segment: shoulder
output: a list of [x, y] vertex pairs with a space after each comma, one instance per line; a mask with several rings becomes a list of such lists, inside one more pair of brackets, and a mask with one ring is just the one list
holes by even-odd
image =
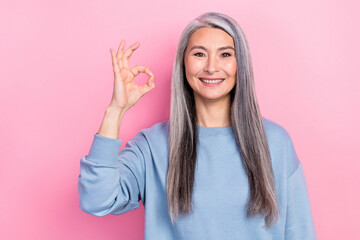
[[276, 122], [267, 118], [263, 117], [262, 118], [263, 125], [264, 127], [265, 133], [269, 141], [281, 144], [291, 140], [290, 136], [288, 132], [283, 126]]
[[145, 144], [150, 146], [151, 149], [151, 147], [164, 146], [164, 144], [167, 144], [169, 124], [168, 120], [160, 122], [159, 122], [152, 125], [150, 127], [144, 128], [138, 132], [138, 133], [130, 140], [142, 145]]
[[277, 167], [286, 166], [287, 175], [290, 175], [296, 170], [300, 163], [291, 137], [287, 129], [279, 124], [273, 121], [263, 117], [262, 119], [265, 132], [268, 142], [270, 150], [272, 161], [276, 168]]
[[[167, 161], [166, 160], [168, 148], [168, 121], [164, 121], [151, 125], [150, 127], [144, 128], [137, 133], [129, 142], [137, 146], [137, 148], [141, 151], [149, 165], [156, 164], [162, 167], [167, 165]], [[154, 159], [151, 161], [148, 159]]]
[[142, 129], [140, 132], [142, 134], [143, 134], [148, 137], [158, 137], [163, 135], [167, 135], [168, 134], [169, 124], [169, 120], [164, 121], [160, 122], [154, 124], [151, 126], [147, 128]]

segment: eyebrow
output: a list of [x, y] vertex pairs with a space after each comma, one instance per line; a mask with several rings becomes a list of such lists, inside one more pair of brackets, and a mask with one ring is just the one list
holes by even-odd
[[[201, 49], [207, 51], [207, 49], [203, 46], [196, 46], [198, 45], [191, 47], [192, 48], [188, 51], [190, 51], [194, 49]], [[235, 49], [233, 47], [229, 46], [226, 46], [218, 48], [218, 52], [219, 51], [227, 49], [231, 49], [235, 51]]]

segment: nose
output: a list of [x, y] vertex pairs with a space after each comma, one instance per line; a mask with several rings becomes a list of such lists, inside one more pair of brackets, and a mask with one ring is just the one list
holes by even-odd
[[207, 60], [204, 67], [204, 71], [209, 72], [211, 74], [217, 71], [218, 71], [218, 63], [216, 57], [210, 56], [207, 59]]

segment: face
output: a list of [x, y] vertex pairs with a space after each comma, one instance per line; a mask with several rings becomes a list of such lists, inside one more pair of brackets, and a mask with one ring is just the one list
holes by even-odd
[[231, 36], [224, 31], [220, 29], [208, 27], [204, 27], [195, 31], [191, 36], [184, 55], [185, 72], [187, 80], [194, 92], [195, 99], [208, 100], [221, 100], [225, 98], [230, 98], [230, 92], [236, 84], [236, 73], [237, 63], [235, 55], [234, 42]]

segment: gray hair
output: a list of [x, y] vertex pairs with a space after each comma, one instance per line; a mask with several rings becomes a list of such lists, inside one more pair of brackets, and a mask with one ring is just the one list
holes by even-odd
[[189, 23], [182, 32], [178, 45], [172, 73], [171, 100], [169, 126], [169, 163], [166, 188], [168, 208], [172, 224], [180, 213], [189, 215], [192, 211], [192, 196], [197, 153], [196, 149], [198, 137], [196, 111], [193, 91], [186, 79], [184, 61], [185, 52], [191, 35], [200, 28], [205, 27], [219, 28], [231, 36], [234, 41], [237, 64], [236, 82], [235, 86], [231, 91], [231, 122], [235, 137], [249, 182], [250, 195], [247, 207], [247, 217], [257, 214], [262, 214], [265, 218], [267, 228], [277, 221], [279, 214], [276, 197], [274, 178], [269, 148], [262, 121], [262, 117], [258, 105], [255, 90], [251, 57], [249, 47], [244, 33], [238, 23], [227, 15], [215, 12], [206, 12]]

